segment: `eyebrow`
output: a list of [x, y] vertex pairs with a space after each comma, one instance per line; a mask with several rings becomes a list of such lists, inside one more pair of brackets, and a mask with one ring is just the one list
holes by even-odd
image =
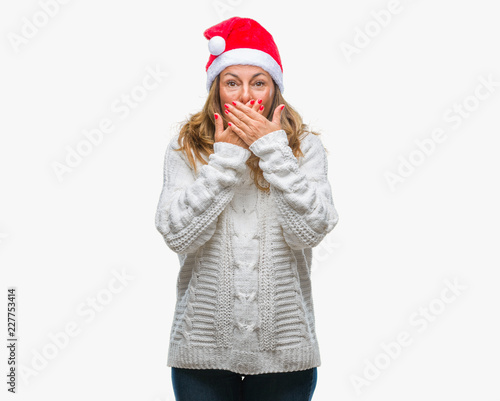
[[[229, 74], [230, 75], [231, 75], [239, 79], [239, 76], [230, 72], [226, 72], [224, 75], [224, 76]], [[255, 78], [257, 76], [262, 74], [263, 75], [265, 74], [261, 72], [257, 72], [259, 73], [254, 74], [251, 79]]]

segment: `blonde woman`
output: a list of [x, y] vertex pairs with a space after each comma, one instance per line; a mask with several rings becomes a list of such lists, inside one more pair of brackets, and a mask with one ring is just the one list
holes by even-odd
[[283, 71], [278, 49], [270, 33], [253, 19], [233, 17], [206, 30], [210, 54], [206, 68], [208, 97], [202, 110], [189, 118], [170, 142], [165, 157], [163, 186], [156, 214], [156, 226], [169, 248], [178, 254], [180, 266], [177, 282], [177, 299], [170, 336], [168, 359], [175, 396], [178, 401], [214, 401], [237, 400], [310, 401], [317, 383], [317, 368], [321, 362], [316, 332], [310, 275], [313, 249], [338, 222], [327, 174], [327, 156], [318, 134], [308, 131], [298, 113], [284, 100]]

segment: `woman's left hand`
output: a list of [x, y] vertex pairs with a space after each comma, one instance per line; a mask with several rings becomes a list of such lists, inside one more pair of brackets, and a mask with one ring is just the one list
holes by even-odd
[[280, 121], [282, 112], [285, 105], [280, 105], [275, 109], [272, 121], [269, 121], [264, 115], [260, 114], [256, 111], [240, 102], [235, 101], [230, 104], [225, 104], [226, 110], [229, 112], [225, 112], [228, 123], [236, 134], [249, 146], [258, 139], [267, 134], [282, 129]]

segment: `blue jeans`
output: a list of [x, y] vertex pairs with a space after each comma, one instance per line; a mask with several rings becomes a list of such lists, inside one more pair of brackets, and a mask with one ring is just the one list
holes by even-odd
[[171, 378], [176, 401], [311, 401], [315, 389], [317, 380], [317, 367], [301, 371], [245, 375], [226, 370], [208, 369], [190, 369], [171, 367]]

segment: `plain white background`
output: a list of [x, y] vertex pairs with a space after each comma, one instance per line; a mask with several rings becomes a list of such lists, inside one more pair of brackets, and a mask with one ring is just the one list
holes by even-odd
[[[285, 98], [301, 113], [306, 123], [319, 132], [329, 153], [329, 176], [340, 221], [334, 230], [314, 252], [313, 292], [322, 361], [314, 400], [500, 400], [498, 384], [500, 355], [498, 313], [500, 194], [498, 190], [500, 115], [500, 67], [498, 10], [496, 1], [407, 0], [379, 1], [176, 1], [68, 1], [47, 12], [49, 0], [3, 3], [0, 12], [3, 41], [1, 46], [0, 245], [3, 344], [7, 344], [6, 326], [7, 286], [17, 287], [18, 315], [18, 399], [170, 401], [174, 399], [166, 359], [174, 307], [178, 259], [155, 229], [154, 218], [162, 184], [164, 151], [179, 122], [201, 109], [206, 97], [205, 68], [209, 55], [203, 30], [231, 16], [254, 18], [270, 31], [280, 49], [284, 70]], [[107, 121], [114, 127], [94, 145], [85, 147], [85, 131], [94, 130]], [[76, 149], [86, 154], [59, 176], [53, 166], [62, 166]], [[146, 90], [139, 88], [149, 70], [160, 70], [156, 87]], [[6, 393], [7, 348], [2, 346], [2, 393]], [[125, 107], [124, 95], [141, 100]], [[121, 283], [112, 278], [124, 273]]]

